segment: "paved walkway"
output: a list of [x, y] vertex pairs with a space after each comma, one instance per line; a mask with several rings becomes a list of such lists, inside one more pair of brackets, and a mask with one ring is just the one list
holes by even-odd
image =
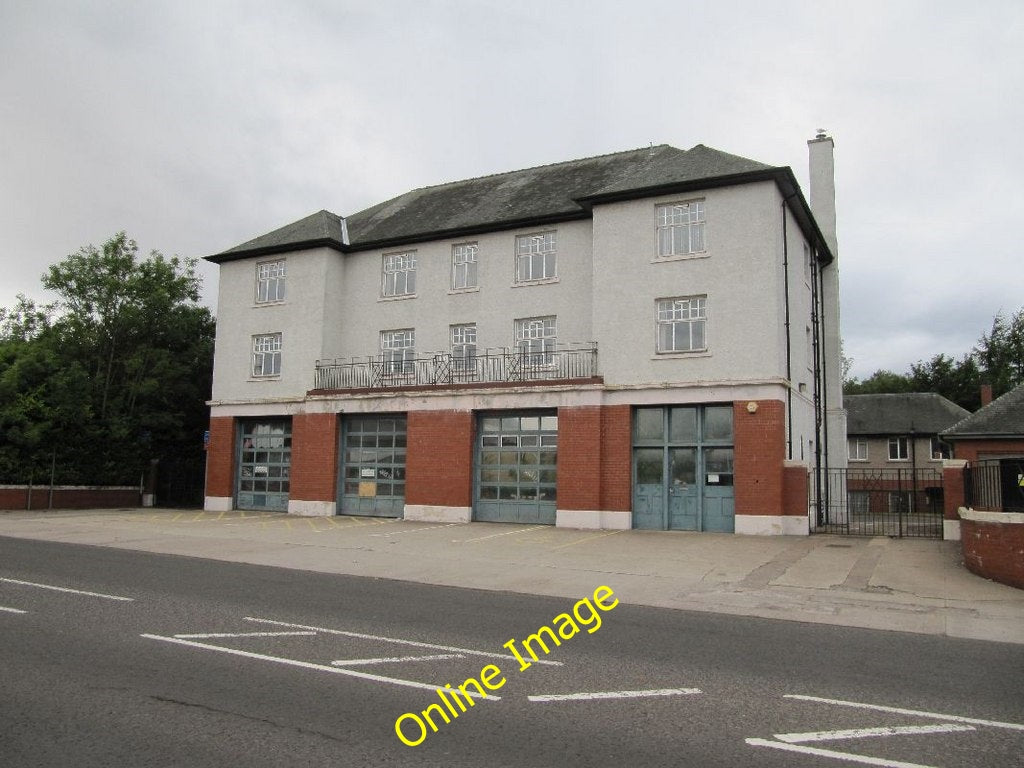
[[301, 518], [287, 515], [237, 511], [220, 513], [172, 510], [129, 509], [39, 512], [0, 512], [0, 535], [104, 546], [306, 570], [572, 598], [590, 594], [597, 585], [608, 584], [625, 603], [1019, 643], [1024, 644], [1024, 591], [984, 580], [961, 566], [959, 542], [818, 535], [810, 537], [753, 537], [728, 534], [633, 531], [586, 531], [496, 523], [438, 524], [363, 517]]

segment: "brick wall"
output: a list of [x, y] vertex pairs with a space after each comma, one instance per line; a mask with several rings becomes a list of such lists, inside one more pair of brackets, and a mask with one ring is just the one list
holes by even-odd
[[406, 503], [414, 505], [426, 505], [468, 507], [472, 504], [474, 425], [473, 413], [469, 411], [409, 411], [407, 429]]
[[759, 400], [754, 414], [748, 411], [746, 401], [734, 402], [735, 490], [735, 514], [740, 515], [783, 515], [785, 440], [785, 414], [783, 401]]
[[807, 466], [783, 466], [783, 506], [781, 514], [797, 516], [808, 516], [808, 502], [809, 478]]
[[212, 497], [233, 497], [235, 448], [236, 436], [234, 417], [210, 417], [210, 440], [207, 448], [206, 487], [205, 495]]
[[559, 408], [558, 415], [557, 501], [559, 509], [574, 510], [598, 510], [601, 504], [602, 466], [602, 408], [596, 406], [586, 407]]
[[954, 467], [948, 466], [943, 468], [942, 474], [943, 480], [943, 519], [958, 520], [958, 509], [965, 506], [965, 471], [963, 467]]
[[[136, 487], [58, 487], [53, 488], [52, 509], [84, 509], [136, 507], [141, 503], [140, 489]], [[28, 486], [0, 488], [0, 509], [9, 510], [46, 510], [50, 504], [50, 490], [48, 486], [32, 486], [30, 499]]]
[[337, 497], [338, 451], [339, 443], [339, 416], [333, 413], [295, 414], [292, 419], [292, 443], [289, 498], [298, 500], [334, 502]]
[[982, 440], [957, 439], [954, 443], [954, 459], [965, 459], [972, 463], [990, 456], [1015, 455], [1024, 455], [1024, 438], [999, 440], [995, 439]]
[[632, 508], [632, 410], [628, 404], [619, 406], [606, 406], [601, 409], [601, 434], [600, 475], [601, 485], [599, 510], [628, 511]]
[[[965, 566], [977, 575], [1019, 588], [1024, 589], [1024, 522], [1008, 522], [1004, 523], [974, 520], [963, 518], [960, 525], [961, 539]], [[1007, 520], [1020, 518], [1020, 515], [1007, 516]]]

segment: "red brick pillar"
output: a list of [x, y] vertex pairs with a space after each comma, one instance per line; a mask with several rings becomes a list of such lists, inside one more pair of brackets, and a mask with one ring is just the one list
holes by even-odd
[[206, 460], [206, 484], [205, 493], [206, 499], [205, 508], [215, 511], [221, 511], [232, 508], [234, 488], [234, 466], [236, 450], [236, 438], [235, 419], [231, 417], [210, 417], [210, 439], [207, 447]]
[[601, 483], [600, 510], [630, 512], [632, 508], [632, 408], [628, 404], [619, 406], [606, 406], [601, 409]]
[[966, 460], [944, 460], [942, 473], [943, 481], [944, 519], [949, 520], [959, 520], [958, 510], [966, 505], [965, 478]]
[[737, 533], [776, 534], [807, 534], [808, 530], [806, 507], [796, 510], [791, 509], [800, 493], [800, 481], [795, 477], [800, 468], [786, 466], [786, 431], [784, 402], [775, 400], [735, 401], [733, 410], [735, 461], [734, 467], [736, 528]]
[[289, 513], [303, 515], [332, 515], [336, 513], [339, 436], [339, 416], [334, 413], [302, 413], [292, 416], [292, 441], [289, 502]]
[[601, 486], [601, 408], [597, 406], [582, 407], [560, 408], [558, 412], [557, 502], [558, 510], [600, 510]]
[[410, 411], [407, 416], [406, 503], [405, 519], [453, 522], [463, 522], [471, 519], [472, 507], [474, 424], [472, 411]]

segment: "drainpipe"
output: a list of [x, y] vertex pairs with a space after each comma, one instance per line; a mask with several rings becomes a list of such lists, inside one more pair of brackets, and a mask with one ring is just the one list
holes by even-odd
[[792, 354], [790, 308], [790, 291], [787, 222], [787, 200], [794, 195], [784, 198], [781, 206], [782, 216], [784, 283], [784, 293], [786, 346], [786, 375], [787, 385], [786, 408], [787, 434], [787, 458], [791, 460], [793, 456], [792, 440], [793, 436], [792, 415]]

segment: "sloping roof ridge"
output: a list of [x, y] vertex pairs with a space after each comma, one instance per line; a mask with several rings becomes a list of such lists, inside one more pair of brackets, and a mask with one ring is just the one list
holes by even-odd
[[390, 199], [394, 200], [409, 194], [461, 184], [529, 172], [533, 171], [583, 163], [593, 160], [597, 160], [646, 151], [651, 153], [665, 149], [674, 149], [681, 152], [686, 152], [666, 144], [658, 144], [628, 150], [624, 150], [557, 162], [540, 164], [529, 167], [471, 177], [416, 188]]

